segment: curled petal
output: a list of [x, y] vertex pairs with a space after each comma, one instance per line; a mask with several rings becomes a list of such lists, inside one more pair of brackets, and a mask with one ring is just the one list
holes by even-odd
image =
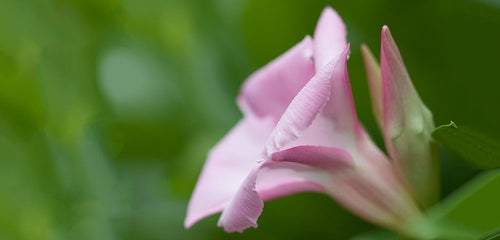
[[263, 209], [264, 202], [255, 190], [256, 181], [258, 172], [258, 168], [256, 168], [247, 176], [235, 194], [229, 205], [223, 211], [217, 225], [224, 228], [225, 231], [230, 232], [241, 232], [245, 229], [251, 227], [257, 228], [257, 220]]
[[399, 51], [387, 26], [384, 26], [382, 32], [381, 61], [382, 92], [383, 98], [383, 132], [386, 146], [389, 154], [405, 177], [411, 189], [419, 202], [423, 207], [427, 207], [436, 202], [439, 196], [439, 166], [437, 157], [435, 144], [431, 137], [431, 133], [434, 128], [432, 114], [423, 103], [413, 85], [406, 69]]
[[258, 165], [256, 161], [266, 139], [274, 126], [274, 122], [270, 118], [261, 119], [248, 117], [242, 120], [210, 151], [209, 155], [192, 195], [189, 203], [188, 210], [184, 225], [188, 228], [201, 219], [212, 214], [219, 212], [230, 202], [242, 182], [249, 173], [253, 169]]
[[364, 139], [365, 133], [358, 121], [356, 114], [347, 71], [347, 55], [349, 51], [349, 46], [337, 57], [320, 70], [302, 90], [291, 103], [276, 126], [266, 144], [262, 159], [264, 159], [271, 154], [291, 147], [303, 145], [315, 145], [347, 149], [352, 155], [357, 151], [357, 139]]
[[313, 49], [312, 40], [308, 35], [304, 40], [282, 55], [253, 74], [245, 81], [237, 100], [240, 107], [243, 111], [245, 115], [253, 114], [259, 117], [271, 116], [277, 121], [281, 116], [291, 101], [310, 79], [314, 74], [314, 68], [312, 59]]
[[329, 185], [331, 181], [330, 175], [326, 169], [320, 167], [327, 167], [327, 169], [337, 169], [348, 168], [352, 166], [352, 159], [348, 153], [343, 150], [339, 149], [311, 146], [302, 146], [297, 148], [293, 148], [273, 155], [276, 159], [264, 161], [248, 175], [240, 187], [229, 205], [224, 210], [217, 224], [229, 232], [239, 231], [240, 232], [249, 227], [258, 227], [256, 222], [262, 211], [263, 207], [263, 201], [301, 192], [325, 192], [325, 186]]
[[270, 154], [278, 151], [298, 138], [301, 134], [313, 121], [327, 102], [331, 93], [331, 77], [335, 70], [336, 61], [332, 61], [314, 76], [298, 94], [292, 101], [278, 122], [269, 139], [266, 144], [263, 159], [264, 159]]

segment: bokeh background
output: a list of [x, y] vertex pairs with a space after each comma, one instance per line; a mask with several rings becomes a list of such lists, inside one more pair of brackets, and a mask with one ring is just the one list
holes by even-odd
[[[425, 0], [415, 1], [381, 0], [340, 1], [198, 0], [0, 0], [0, 239], [271, 239], [348, 239], [376, 228], [345, 211], [328, 197], [310, 193], [296, 195], [266, 203], [259, 228], [246, 230], [244, 234], [227, 234], [216, 226], [218, 215], [207, 218], [186, 231], [182, 226], [188, 200], [208, 151], [242, 117], [235, 103], [239, 87], [247, 76], [297, 43], [307, 34], [311, 35], [322, 9], [328, 4], [336, 9], [346, 22], [352, 52], [348, 65], [359, 118], [378, 143], [382, 142], [371, 111], [369, 94], [359, 49], [360, 43], [367, 43], [378, 56], [381, 27], [386, 23], [391, 29], [416, 87], [425, 103], [434, 113], [436, 125], [453, 121], [500, 140], [500, 76], [500, 0]], [[475, 175], [478, 171], [444, 148], [442, 154], [444, 197]]]

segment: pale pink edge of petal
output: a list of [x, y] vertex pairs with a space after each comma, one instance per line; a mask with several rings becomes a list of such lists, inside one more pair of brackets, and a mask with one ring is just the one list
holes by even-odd
[[[265, 65], [261, 68], [249, 76], [243, 84], [239, 93], [237, 97], [236, 102], [238, 106], [244, 114], [251, 114], [254, 112], [251, 106], [247, 103], [246, 96], [247, 89], [253, 84], [257, 84], [264, 79], [259, 76], [268, 71], [272, 71], [279, 63], [279, 62], [283, 61], [292, 55], [296, 54], [295, 51], [298, 51], [303, 48], [305, 50], [309, 49], [312, 52], [313, 50], [313, 40], [310, 35], [306, 35], [303, 40], [284, 53]], [[312, 58], [313, 53], [310, 54]]]
[[194, 224], [207, 217], [222, 211], [222, 204], [215, 206], [212, 208], [207, 210], [206, 209], [204, 213], [195, 217], [186, 217], [184, 223], [184, 227], [187, 229], [193, 226]]
[[255, 188], [258, 172], [261, 165], [257, 168], [253, 169], [245, 179], [229, 204], [222, 212], [222, 213], [217, 224], [220, 227], [224, 228], [225, 231], [230, 232], [241, 232], [249, 227], [257, 228], [257, 219], [262, 213], [264, 202], [260, 197], [256, 191]]
[[332, 60], [336, 58], [345, 48], [347, 44], [346, 37], [347, 33], [345, 25], [339, 14], [331, 7], [327, 6], [322, 12], [317, 23], [314, 33], [314, 50], [315, 68], [317, 72]]

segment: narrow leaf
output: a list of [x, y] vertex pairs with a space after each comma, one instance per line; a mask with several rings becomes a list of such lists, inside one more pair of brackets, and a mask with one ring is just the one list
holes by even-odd
[[413, 225], [413, 231], [432, 239], [461, 239], [465, 240], [469, 239], [473, 240], [480, 239], [481, 236], [490, 236], [500, 230], [500, 209], [497, 204], [500, 203], [500, 194], [498, 194], [500, 187], [500, 169], [486, 171], [433, 207], [426, 213], [426, 218], [419, 224]]
[[494, 234], [489, 236], [483, 239], [486, 240], [500, 240], [500, 233], [496, 233], [498, 234]]
[[500, 168], [500, 144], [499, 142], [473, 130], [463, 126], [457, 126], [453, 121], [449, 124], [440, 126], [435, 129], [432, 134], [432, 137], [440, 143], [457, 153], [469, 162], [482, 169]]

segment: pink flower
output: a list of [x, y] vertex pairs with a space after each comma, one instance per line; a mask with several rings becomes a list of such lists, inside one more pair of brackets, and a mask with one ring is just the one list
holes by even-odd
[[[281, 56], [253, 74], [244, 84], [238, 98], [238, 104], [245, 116], [210, 152], [189, 203], [185, 226], [189, 227], [204, 217], [222, 211], [218, 224], [228, 232], [241, 231], [249, 227], [257, 227], [257, 220], [263, 209], [264, 201], [306, 191], [328, 194], [346, 208], [368, 221], [402, 232], [407, 222], [421, 215], [420, 210], [399, 170], [371, 140], [359, 122], [355, 110], [346, 65], [349, 52], [344, 23], [333, 9], [327, 7], [321, 15], [314, 34], [314, 39], [308, 37]], [[385, 90], [373, 97], [378, 98], [384, 94], [384, 109], [377, 105], [388, 119], [397, 118], [391, 101], [405, 101], [404, 97], [398, 98], [391, 96], [396, 90], [390, 90], [383, 80], [373, 84]], [[383, 51], [382, 77], [390, 75], [391, 64], [402, 64], [402, 62], [387, 61]], [[397, 146], [390, 146], [391, 157], [405, 158]], [[378, 66], [374, 60], [369, 70], [377, 72]], [[390, 86], [400, 87], [396, 76]], [[391, 127], [384, 130], [384, 134], [394, 134]], [[390, 120], [384, 118], [384, 126], [391, 126]], [[406, 89], [414, 87], [410, 84]], [[382, 88], [380, 82], [385, 84]]]

